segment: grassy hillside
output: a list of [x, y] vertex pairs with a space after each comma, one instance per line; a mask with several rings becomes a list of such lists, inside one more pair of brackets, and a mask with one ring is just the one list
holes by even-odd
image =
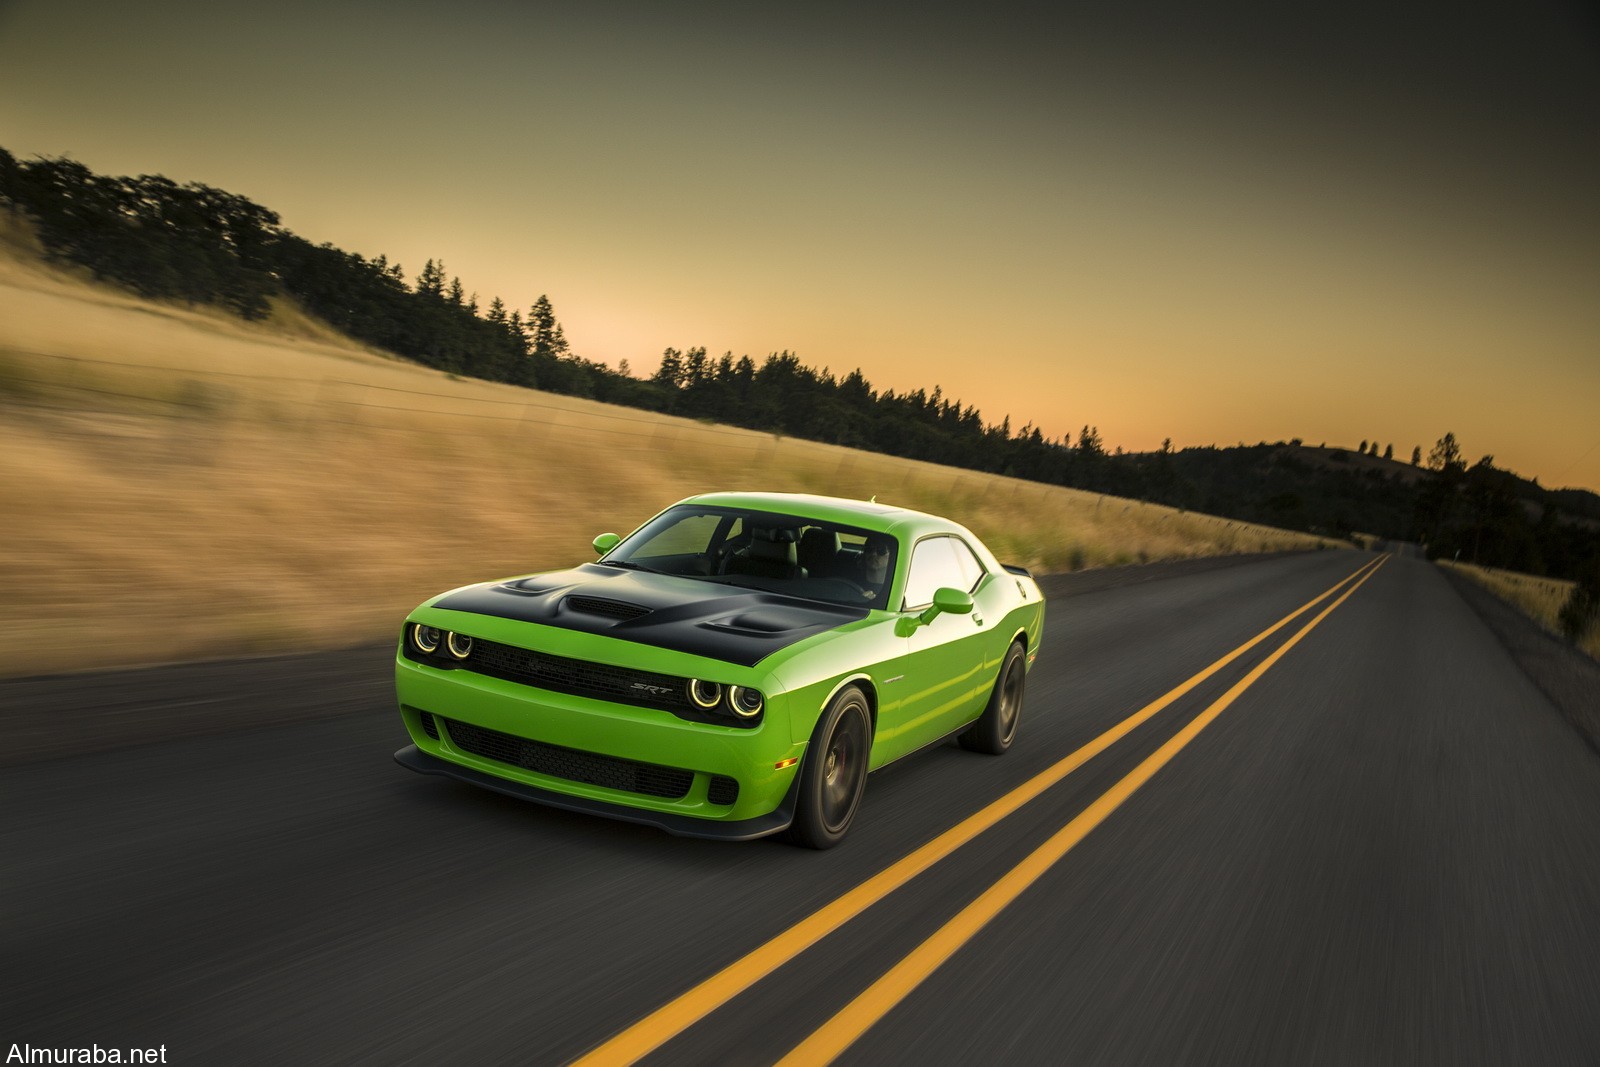
[[1046, 572], [1107, 564], [1319, 545], [1316, 538], [1123, 500], [664, 416], [443, 374], [366, 350], [282, 304], [263, 323], [249, 324], [222, 313], [151, 304], [41, 264], [23, 232], [0, 233], [0, 491], [8, 533], [0, 577], [26, 638], [0, 644], [0, 674], [17, 675], [101, 666], [350, 644], [386, 637], [415, 602], [452, 585], [579, 562], [599, 531], [626, 532], [665, 505], [697, 491], [767, 489], [867, 497], [950, 515], [975, 529], [1004, 559]]

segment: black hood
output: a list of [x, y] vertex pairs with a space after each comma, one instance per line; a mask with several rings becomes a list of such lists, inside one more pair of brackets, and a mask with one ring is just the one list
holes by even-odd
[[449, 594], [435, 603], [435, 607], [562, 627], [749, 666], [802, 639], [868, 616], [868, 609], [836, 605], [681, 577], [586, 564], [576, 568], [494, 585], [477, 586]]

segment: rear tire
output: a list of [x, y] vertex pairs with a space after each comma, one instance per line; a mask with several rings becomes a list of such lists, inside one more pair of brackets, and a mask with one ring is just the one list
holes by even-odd
[[864, 791], [871, 748], [871, 722], [866, 699], [860, 688], [850, 685], [838, 693], [820, 718], [800, 768], [801, 781], [794, 820], [787, 834], [789, 842], [816, 849], [829, 849], [843, 840], [859, 808]]
[[1002, 662], [990, 699], [983, 713], [958, 739], [961, 746], [971, 751], [994, 755], [1004, 754], [1014, 741], [1019, 728], [1026, 680], [1026, 654], [1021, 643], [1012, 643]]

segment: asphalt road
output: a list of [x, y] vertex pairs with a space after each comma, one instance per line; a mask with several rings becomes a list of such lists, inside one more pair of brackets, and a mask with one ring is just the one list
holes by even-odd
[[[1213, 704], [1260, 666], [1332, 598], [1250, 649], [1011, 814], [795, 957], [655, 1049], [651, 1063], [772, 1063], [820, 1032], [849, 1004], [868, 1019], [840, 1063], [1591, 1064], [1600, 1059], [1600, 760], [1436, 569], [1414, 558], [1392, 557], [1211, 719]], [[1293, 556], [1053, 598], [1017, 747], [998, 760], [942, 745], [874, 775], [851, 839], [826, 854], [765, 842], [729, 846], [546, 809], [400, 769], [389, 757], [405, 740], [382, 683], [345, 693], [343, 715], [5, 767], [0, 785], [0, 1049], [167, 1046], [169, 1063], [562, 1063], [584, 1054], [1122, 722], [1376, 557], [1344, 552]], [[999, 880], [1064, 827], [1093, 816], [1094, 827], [993, 916], [892, 996], [875, 985]], [[1116, 807], [1105, 799], [1190, 724], [1208, 723]], [[254, 699], [288, 687], [267, 662], [241, 671]]]

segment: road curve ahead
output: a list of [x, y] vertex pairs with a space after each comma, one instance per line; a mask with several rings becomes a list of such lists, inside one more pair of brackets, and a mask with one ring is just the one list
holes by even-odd
[[[608, 1063], [973, 1063], [1595, 1063], [1600, 1031], [1600, 762], [1430, 564], [1406, 557], [1314, 552], [1053, 599], [1017, 747], [999, 760], [943, 744], [874, 775], [852, 838], [833, 852], [697, 841], [525, 804], [395, 767], [389, 756], [404, 740], [386, 688], [357, 693], [336, 717], [35, 763], [0, 770], [0, 1050], [167, 1046], [169, 1063]], [[241, 667], [240, 687], [290, 692], [273, 664]]]

